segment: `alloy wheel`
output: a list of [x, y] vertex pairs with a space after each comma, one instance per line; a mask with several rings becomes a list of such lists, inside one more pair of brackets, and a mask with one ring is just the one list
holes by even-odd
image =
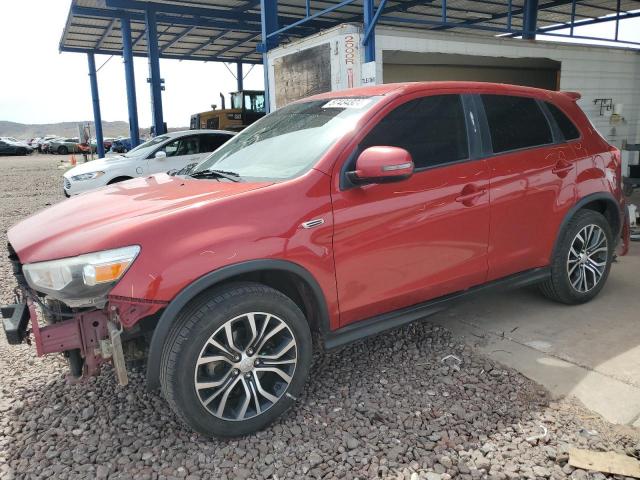
[[201, 404], [214, 416], [224, 420], [241, 421], [260, 415], [276, 404], [286, 391], [293, 378], [297, 362], [297, 345], [291, 329], [283, 320], [272, 314], [261, 312], [251, 312], [236, 317], [227, 321], [208, 338], [200, 353], [195, 366], [194, 386]]
[[585, 293], [590, 291], [598, 285], [606, 270], [608, 258], [608, 244], [606, 234], [598, 225], [591, 224], [582, 228], [574, 238], [569, 251], [567, 261], [567, 271], [571, 285], [577, 291], [581, 293]]

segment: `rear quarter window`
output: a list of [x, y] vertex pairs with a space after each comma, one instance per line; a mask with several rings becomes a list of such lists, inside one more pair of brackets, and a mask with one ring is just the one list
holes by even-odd
[[488, 95], [481, 95], [488, 123], [494, 153], [498, 153], [525, 148], [529, 148], [553, 143], [551, 128], [544, 114], [540, 108], [536, 100], [532, 98], [502, 95]]
[[580, 137], [580, 133], [578, 129], [568, 116], [561, 111], [558, 107], [551, 103], [545, 102], [548, 109], [551, 114], [555, 120], [565, 139], [566, 140], [571, 140], [576, 139]]

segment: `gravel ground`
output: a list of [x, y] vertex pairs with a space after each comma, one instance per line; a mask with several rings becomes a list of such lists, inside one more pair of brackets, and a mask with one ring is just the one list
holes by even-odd
[[[142, 373], [134, 372], [129, 387], [117, 387], [111, 371], [74, 387], [65, 383], [66, 365], [56, 357], [37, 358], [30, 346], [9, 347], [2, 335], [0, 344], [0, 478], [190, 478], [232, 479], [287, 478], [381, 478], [416, 479], [543, 478], [602, 479], [605, 475], [572, 469], [567, 463], [569, 446], [639, 454], [640, 433], [632, 428], [610, 425], [571, 400], [551, 401], [544, 390], [515, 371], [489, 361], [453, 340], [449, 331], [425, 322], [324, 355], [314, 367], [309, 384], [297, 405], [276, 424], [256, 435], [232, 441], [205, 440], [179, 424], [165, 402], [155, 393], [146, 393]], [[0, 158], [0, 242], [5, 245], [5, 230], [24, 216], [62, 199], [59, 156], [34, 156], [26, 158]], [[4, 255], [0, 264], [0, 303], [11, 301], [14, 284]], [[543, 439], [531, 439], [547, 431]]]

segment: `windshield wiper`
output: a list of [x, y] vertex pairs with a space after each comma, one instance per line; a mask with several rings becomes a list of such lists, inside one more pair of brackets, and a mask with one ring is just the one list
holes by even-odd
[[181, 169], [173, 169], [168, 171], [167, 174], [171, 176], [186, 175], [187, 175], [192, 171], [193, 171], [198, 164], [197, 162], [193, 162], [186, 165], [186, 166]]
[[196, 178], [205, 178], [210, 177], [219, 179], [220, 178], [224, 178], [231, 181], [236, 182], [240, 182], [240, 175], [237, 173], [228, 171], [212, 169], [205, 170], [189, 173], [189, 176]]

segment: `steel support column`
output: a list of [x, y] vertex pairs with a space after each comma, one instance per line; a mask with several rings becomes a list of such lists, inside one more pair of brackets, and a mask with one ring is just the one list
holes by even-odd
[[160, 135], [166, 133], [164, 125], [161, 93], [163, 88], [162, 85], [162, 80], [160, 76], [159, 55], [157, 27], [155, 10], [148, 8], [145, 12], [145, 18], [147, 41], [147, 48], [149, 67], [149, 78], [150, 86], [153, 124], [155, 135]]
[[[367, 62], [375, 61], [375, 30], [372, 30], [370, 34], [365, 38], [364, 45], [364, 61]], [[371, 25], [374, 21], [374, 0], [363, 0], [364, 14], [364, 30], [365, 32], [369, 31]]]
[[94, 120], [97, 149], [98, 158], [102, 158], [105, 156], [104, 143], [99, 97], [97, 78], [94, 53], [87, 53], [90, 83], [92, 97]]
[[120, 18], [123, 47], [123, 60], [125, 71], [125, 76], [127, 95], [129, 125], [131, 144], [134, 147], [140, 144], [136, 91], [135, 84], [133, 55], [130, 20], [127, 16]]
[[236, 75], [237, 81], [237, 90], [242, 92], [243, 88], [243, 66], [242, 62], [237, 62], [236, 65], [237, 71]]
[[523, 39], [535, 39], [536, 37], [537, 24], [538, 6], [538, 0], [525, 0], [523, 15]]
[[267, 114], [270, 110], [269, 79], [269, 67], [267, 54], [269, 50], [278, 44], [277, 36], [269, 36], [278, 29], [278, 13], [277, 0], [261, 0], [261, 32], [262, 44], [259, 49], [263, 56], [264, 85], [265, 91], [265, 107]]

